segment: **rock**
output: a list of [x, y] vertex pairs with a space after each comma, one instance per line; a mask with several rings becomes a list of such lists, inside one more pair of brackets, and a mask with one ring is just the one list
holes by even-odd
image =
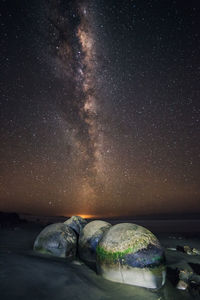
[[80, 266], [84, 264], [83, 262], [76, 260], [72, 261], [73, 266], [74, 265], [76, 265]]
[[184, 252], [189, 255], [193, 255], [192, 248], [188, 246], [184, 246], [183, 249], [184, 247]]
[[78, 243], [78, 249], [79, 255], [82, 260], [86, 262], [92, 263], [96, 263], [96, 248], [99, 242], [103, 235], [111, 226], [111, 224], [107, 222], [99, 220], [97, 220], [89, 223], [84, 227], [80, 235]]
[[66, 221], [63, 223], [67, 225], [72, 229], [79, 235], [82, 230], [87, 223], [87, 221], [81, 217], [79, 216], [73, 216]]
[[61, 223], [55, 223], [57, 224], [52, 224], [44, 228], [37, 237], [34, 244], [34, 250], [44, 254], [48, 254], [59, 257], [73, 257], [76, 255], [77, 237], [74, 231], [65, 224]]
[[171, 248], [167, 248], [167, 250], [174, 251], [178, 250], [174, 247], [169, 247]]
[[179, 280], [177, 285], [176, 288], [181, 290], [185, 290], [189, 288], [191, 280], [193, 276], [193, 272], [191, 268], [190, 268], [188, 264], [187, 268], [179, 270]]
[[196, 248], [192, 248], [192, 247], [186, 245], [184, 246], [179, 246], [179, 244], [176, 248], [177, 251], [183, 252], [189, 255], [200, 255], [200, 250]]
[[186, 290], [188, 287], [188, 283], [182, 280], [179, 280], [178, 284], [177, 285], [177, 289], [182, 290]]
[[194, 248], [192, 249], [193, 255], [200, 255], [200, 249]]
[[193, 272], [189, 270], [185, 269], [184, 270], [180, 270], [179, 275], [179, 279], [184, 281], [187, 282], [188, 282], [193, 274]]
[[147, 229], [139, 225], [127, 223], [113, 225], [103, 236], [97, 247], [97, 271], [105, 278], [112, 281], [118, 282], [149, 288], [160, 288], [165, 282], [166, 275], [164, 251], [156, 237]]

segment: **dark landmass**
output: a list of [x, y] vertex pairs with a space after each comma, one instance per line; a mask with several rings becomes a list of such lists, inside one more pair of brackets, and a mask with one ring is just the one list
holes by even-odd
[[[200, 221], [200, 213], [181, 213], [177, 214], [167, 213], [163, 214], [159, 213], [159, 214], [141, 215], [135, 216], [129, 217], [131, 216], [125, 216], [121, 217], [120, 215], [120, 219], [125, 219], [146, 220], [186, 220], [199, 219]], [[114, 217], [114, 218], [119, 219], [119, 215], [118, 217]]]
[[19, 215], [16, 213], [10, 213], [0, 212], [0, 228], [11, 228], [19, 225], [23, 223], [27, 223], [27, 220], [23, 219], [21, 219]]
[[[146, 227], [150, 230], [155, 233], [173, 232], [174, 233], [185, 233], [196, 236], [200, 231], [200, 218], [199, 214], [191, 214], [185, 215], [185, 219], [182, 215], [174, 215], [170, 218], [171, 215], [165, 215], [157, 216], [156, 214], [154, 219], [152, 215], [151, 216], [129, 217], [121, 216], [123, 217], [103, 218], [99, 217], [86, 219], [90, 221], [97, 219], [99, 219], [110, 222], [112, 225], [125, 222], [132, 223], [136, 223], [139, 225]], [[37, 224], [43, 226], [50, 225], [48, 224], [63, 222], [67, 220], [71, 216], [38, 216], [27, 214], [21, 214], [0, 212], [0, 228], [14, 228], [19, 225], [28, 223], [31, 224]]]
[[[170, 213], [165, 213], [140, 215], [136, 215], [130, 216], [131, 215], [123, 216], [107, 216], [109, 217], [103, 216], [99, 216], [88, 218], [91, 219], [99, 219], [120, 220], [134, 219], [137, 220], [169, 220], [169, 219], [173, 220], [177, 220], [177, 219], [181, 220], [198, 219], [200, 220], [200, 213], [198, 212], [195, 212], [191, 213], [178, 213], [180, 214], [174, 213], [176, 214]], [[12, 217], [29, 220], [30, 219], [36, 220], [49, 219], [66, 219], [71, 217], [71, 215], [62, 216], [54, 216], [34, 215], [26, 213], [10, 212], [0, 212], [0, 220], [1, 222], [1, 218], [8, 218]]]

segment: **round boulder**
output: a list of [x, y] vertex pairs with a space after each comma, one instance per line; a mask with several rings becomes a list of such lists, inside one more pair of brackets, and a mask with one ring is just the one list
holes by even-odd
[[111, 226], [111, 224], [107, 222], [99, 220], [94, 220], [96, 221], [92, 221], [85, 226], [82, 231], [79, 237], [78, 244], [78, 252], [81, 259], [86, 262], [91, 263], [96, 263], [96, 248], [103, 235]]
[[112, 281], [149, 288], [160, 288], [165, 282], [166, 273], [164, 252], [158, 240], [150, 231], [143, 227], [135, 224], [127, 223], [123, 223], [112, 226], [103, 236], [96, 249], [97, 257], [97, 271], [105, 278]]
[[87, 221], [81, 217], [79, 216], [73, 216], [66, 221], [63, 223], [67, 225], [72, 229], [79, 235], [82, 230], [87, 223]]
[[34, 250], [39, 252], [41, 253], [48, 254], [59, 257], [75, 257], [76, 253], [77, 239], [77, 237], [74, 231], [66, 225], [62, 223], [55, 223], [57, 224], [52, 224], [44, 228], [37, 237], [34, 243]]

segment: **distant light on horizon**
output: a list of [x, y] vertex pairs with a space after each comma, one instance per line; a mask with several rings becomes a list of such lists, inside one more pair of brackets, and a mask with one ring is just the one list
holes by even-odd
[[79, 214], [77, 215], [85, 219], [89, 219], [101, 217], [102, 216], [94, 215], [88, 215], [82, 214], [84, 215]]

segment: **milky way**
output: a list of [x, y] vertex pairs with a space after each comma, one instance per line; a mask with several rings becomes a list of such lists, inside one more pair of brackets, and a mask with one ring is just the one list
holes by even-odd
[[157, 0], [93, 1], [36, 0], [31, 2], [21, 0], [20, 5], [17, 0], [11, 2], [2, 0], [0, 52], [1, 76], [0, 123], [0, 210], [59, 215], [84, 214], [112, 216], [163, 213], [182, 213], [199, 211], [200, 195], [199, 187], [200, 169], [199, 139], [200, 125], [199, 87], [200, 11], [198, 2], [185, 3], [179, 0], [162, 2]]
[[[82, 58], [80, 61], [80, 68], [77, 69], [80, 75], [80, 83], [84, 98], [84, 105], [80, 113], [88, 127], [88, 132], [90, 141], [90, 145], [92, 150], [91, 154], [93, 157], [93, 163], [91, 169], [92, 181], [97, 181], [96, 183], [98, 184], [98, 180], [103, 177], [103, 159], [102, 155], [103, 141], [103, 130], [102, 126], [98, 121], [98, 100], [96, 94], [95, 86], [96, 86], [95, 68], [97, 64], [96, 57], [95, 45], [95, 41], [91, 29], [91, 24], [92, 22], [89, 17], [89, 13], [86, 6], [82, 6], [79, 10], [80, 14], [80, 23], [77, 30], [77, 35], [79, 42], [81, 46]], [[90, 201], [90, 199], [96, 197], [95, 191], [92, 185], [92, 182], [88, 182], [89, 178], [82, 185], [83, 189], [80, 193], [80, 197], [83, 197], [83, 200]]]
[[[64, 73], [66, 77], [70, 77], [73, 82], [75, 88], [73, 96], [76, 102], [77, 108], [77, 117], [82, 125], [79, 128], [74, 143], [78, 156], [77, 160], [74, 167], [80, 170], [81, 176], [77, 175], [76, 179], [75, 198], [81, 199], [80, 205], [83, 210], [89, 205], [95, 207], [95, 202], [97, 202], [99, 193], [103, 189], [106, 178], [106, 172], [103, 151], [104, 153], [104, 127], [101, 120], [100, 99], [98, 99], [97, 90], [98, 82], [97, 77], [98, 61], [96, 48], [95, 33], [93, 30], [93, 17], [91, 13], [91, 9], [86, 2], [81, 2], [76, 4], [73, 16], [77, 16], [78, 21], [76, 25], [73, 29], [74, 40], [69, 38], [63, 39], [57, 48], [57, 56], [59, 60], [57, 63], [60, 68], [59, 61], [61, 61], [61, 69], [64, 69], [70, 65], [73, 70], [69, 73]], [[55, 4], [50, 11], [50, 24], [58, 28], [57, 35], [63, 30], [67, 35], [67, 28], [62, 28], [59, 13], [60, 6]], [[85, 137], [83, 140], [80, 135]], [[63, 23], [66, 24], [66, 18]]]

